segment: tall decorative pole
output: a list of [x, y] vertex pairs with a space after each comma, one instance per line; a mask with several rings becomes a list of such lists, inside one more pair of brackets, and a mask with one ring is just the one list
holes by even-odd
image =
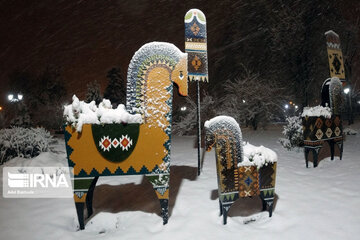
[[340, 45], [340, 40], [339, 35], [334, 32], [334, 31], [330, 30], [325, 33], [327, 46], [328, 59], [329, 63], [330, 77], [337, 77], [340, 79], [344, 87], [346, 81], [345, 76], [345, 71], [343, 57]]
[[[348, 83], [346, 80], [345, 73], [344, 61], [341, 48], [339, 35], [334, 32], [335, 31], [330, 30], [325, 33], [326, 38], [327, 48], [328, 57], [330, 73], [330, 77], [338, 77], [342, 83], [343, 88], [349, 88]], [[353, 124], [352, 115], [352, 111], [350, 91], [349, 92], [345, 94], [347, 95], [349, 103], [349, 107], [348, 111], [349, 115], [349, 124]]]
[[200, 81], [204, 82], [208, 82], [208, 73], [207, 50], [207, 41], [206, 22], [206, 18], [203, 12], [197, 9], [190, 9], [185, 15], [185, 52], [188, 53], [188, 81], [196, 81], [197, 85], [197, 111], [198, 133], [198, 175], [200, 175], [200, 170], [201, 166], [200, 159], [201, 137], [201, 131], [200, 108]]

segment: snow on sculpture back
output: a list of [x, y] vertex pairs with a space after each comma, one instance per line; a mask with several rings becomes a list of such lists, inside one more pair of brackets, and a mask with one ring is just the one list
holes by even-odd
[[92, 213], [92, 198], [94, 189], [99, 176], [126, 175], [145, 175], [152, 184], [157, 195], [160, 200], [161, 210], [164, 225], [168, 220], [168, 209], [170, 165], [171, 131], [173, 87], [173, 82], [177, 84], [181, 95], [186, 96], [188, 91], [187, 84], [187, 54], [183, 53], [172, 44], [158, 42], [154, 42], [145, 45], [136, 52], [130, 63], [128, 72], [127, 99], [127, 108], [130, 113], [140, 113], [142, 117], [142, 124], [134, 123], [125, 124], [121, 123], [103, 124], [83, 124], [81, 132], [77, 132], [71, 125], [66, 126], [65, 137], [69, 166], [74, 167], [74, 176], [75, 180], [74, 195], [80, 227], [80, 229], [84, 229], [84, 219], [83, 212], [85, 201], [88, 211], [88, 218]]
[[[250, 197], [260, 195], [263, 205], [263, 211], [268, 205], [269, 211], [269, 215], [271, 218], [273, 206], [276, 172], [276, 154], [269, 149], [262, 147], [257, 148], [252, 145], [250, 153], [244, 155], [241, 130], [236, 120], [231, 117], [225, 116], [219, 116], [205, 122], [205, 129], [206, 133], [205, 140], [206, 150], [209, 151], [215, 146], [217, 172], [220, 213], [223, 214], [223, 223], [226, 224], [227, 220], [227, 214], [232, 204], [240, 197]], [[270, 152], [272, 157], [268, 159], [265, 154], [261, 154], [263, 150]]]

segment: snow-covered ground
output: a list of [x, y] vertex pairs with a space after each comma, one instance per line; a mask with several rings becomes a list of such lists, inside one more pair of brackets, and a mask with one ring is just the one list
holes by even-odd
[[[276, 184], [276, 205], [271, 219], [266, 212], [261, 212], [261, 202], [258, 197], [250, 199], [240, 199], [231, 207], [227, 225], [222, 225], [222, 219], [219, 215], [214, 152], [206, 153], [203, 170], [201, 176], [196, 177], [197, 150], [193, 148], [194, 137], [173, 137], [172, 149], [170, 195], [170, 217], [168, 225], [162, 226], [162, 219], [158, 214], [160, 206], [150, 184], [140, 176], [120, 177], [104, 177], [99, 179], [94, 195], [95, 216], [88, 221], [84, 231], [77, 231], [77, 219], [73, 199], [5, 199], [0, 196], [0, 239], [170, 239], [227, 239], [231, 238], [252, 239], [359, 239], [360, 233], [359, 187], [360, 179], [360, 134], [345, 137], [343, 161], [337, 158], [333, 161], [326, 159], [320, 162], [318, 168], [305, 168], [304, 152], [288, 151], [277, 142], [282, 130], [280, 126], [274, 126], [265, 131], [243, 130], [243, 139], [254, 145], [263, 145], [275, 151], [278, 155], [278, 164]], [[52, 146], [53, 152], [45, 153], [31, 160], [18, 158], [12, 160], [0, 167], [0, 189], [2, 193], [2, 166], [67, 166], [64, 140], [60, 139]], [[359, 131], [360, 125], [352, 126], [353, 129]]]

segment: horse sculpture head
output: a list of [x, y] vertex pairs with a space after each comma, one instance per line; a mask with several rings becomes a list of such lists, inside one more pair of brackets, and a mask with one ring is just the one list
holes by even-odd
[[179, 60], [171, 74], [171, 80], [178, 86], [179, 94], [183, 96], [187, 96], [188, 94], [188, 83], [187, 78], [188, 80], [187, 71], [187, 54], [182, 54], [182, 55]]
[[216, 142], [215, 133], [209, 126], [205, 126], [205, 133], [206, 131], [205, 138], [205, 148], [207, 152], [211, 151], [213, 146], [214, 146]]
[[158, 86], [164, 91], [164, 87], [169, 90], [172, 98], [172, 86], [169, 85], [173, 82], [179, 87], [179, 93], [184, 96], [187, 96], [188, 92], [187, 67], [187, 54], [180, 51], [175, 45], [164, 42], [151, 42], [141, 47], [134, 55], [131, 61], [128, 69], [127, 84], [127, 102], [126, 106], [128, 111], [132, 113], [139, 113], [145, 109], [146, 101], [146, 92], [154, 86], [149, 86], [149, 80], [150, 78], [153, 85], [154, 81], [154, 77], [159, 82]]
[[236, 155], [232, 156], [235, 157], [237, 162], [241, 162], [243, 159], [242, 136], [240, 128], [238, 124], [234, 118], [227, 116], [219, 116], [205, 122], [205, 133], [206, 131], [205, 140], [205, 147], [206, 151], [211, 151], [211, 150], [215, 144], [217, 146], [228, 142], [232, 147], [231, 151]]

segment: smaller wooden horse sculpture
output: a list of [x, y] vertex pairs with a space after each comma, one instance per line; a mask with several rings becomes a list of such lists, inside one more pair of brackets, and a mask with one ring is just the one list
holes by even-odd
[[[341, 108], [343, 104], [342, 93], [342, 85], [340, 81], [337, 77], [325, 80], [322, 89], [322, 105], [331, 112], [326, 116], [322, 115], [313, 109], [319, 109], [322, 107], [304, 108], [302, 115], [303, 134], [304, 142], [304, 151], [306, 166], [307, 167], [310, 160], [309, 154], [312, 153], [312, 158], [313, 166], [317, 167], [321, 159], [318, 158], [321, 148], [327, 143], [330, 147], [330, 156], [332, 161], [334, 158], [336, 146], [338, 148], [340, 155], [340, 160], [342, 160], [343, 148], [343, 143], [344, 139], [343, 134], [343, 129], [341, 115]], [[325, 107], [330, 105], [330, 108]]]
[[[238, 124], [232, 117], [224, 116], [219, 116], [210, 120], [205, 123], [206, 137], [205, 142], [207, 151], [210, 151], [215, 145], [216, 165], [217, 169], [218, 187], [220, 211], [220, 215], [223, 215], [223, 223], [227, 224], [227, 214], [232, 204], [240, 197], [250, 197], [260, 195], [264, 211], [268, 206], [269, 216], [270, 218], [272, 215], [275, 185], [276, 169], [276, 154], [272, 151], [263, 147], [255, 147], [249, 144], [243, 146], [242, 141], [242, 136], [240, 128]], [[269, 152], [271, 156], [268, 159]]]

